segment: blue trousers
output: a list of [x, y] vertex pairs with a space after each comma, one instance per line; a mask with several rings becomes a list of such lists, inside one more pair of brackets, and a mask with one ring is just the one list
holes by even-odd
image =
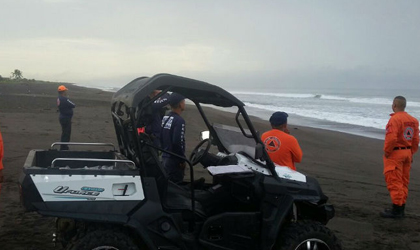
[[[70, 142], [71, 130], [71, 118], [61, 118], [59, 119], [62, 129], [61, 142]], [[60, 148], [60, 150], [67, 150], [69, 149], [68, 145], [61, 145]]]
[[182, 183], [183, 181], [185, 168], [181, 167], [180, 164], [181, 163], [180, 159], [168, 157], [163, 157], [163, 162], [165, 170], [170, 180], [175, 183]]

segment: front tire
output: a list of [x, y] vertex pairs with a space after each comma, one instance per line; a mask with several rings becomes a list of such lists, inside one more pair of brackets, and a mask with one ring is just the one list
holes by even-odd
[[276, 250], [312, 250], [316, 249], [321, 250], [341, 250], [342, 248], [341, 244], [335, 235], [325, 226], [318, 222], [312, 221], [302, 221], [295, 223], [291, 224], [285, 227], [281, 232], [276, 245]]
[[135, 243], [132, 238], [120, 230], [116, 229], [98, 229], [93, 231], [88, 231], [87, 234], [76, 239], [70, 244], [66, 248], [66, 250], [139, 250], [138, 246]]

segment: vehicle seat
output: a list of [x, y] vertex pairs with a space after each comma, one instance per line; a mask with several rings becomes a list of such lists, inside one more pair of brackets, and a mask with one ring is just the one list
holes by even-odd
[[117, 134], [117, 137], [120, 148], [120, 153], [126, 157], [128, 159], [134, 161], [137, 165], [138, 163], [136, 160], [138, 156], [137, 157], [136, 151], [133, 144], [135, 142], [133, 138], [129, 136], [126, 130], [129, 130], [128, 125], [131, 125], [126, 123], [115, 113], [113, 111], [112, 114]]
[[168, 177], [163, 167], [163, 165], [160, 161], [157, 152], [157, 150], [147, 145], [153, 143], [150, 137], [145, 133], [140, 133], [139, 136], [140, 142], [140, 147], [145, 176], [148, 177], [154, 177], [156, 181], [159, 191], [160, 196], [163, 197], [166, 192], [167, 187]]

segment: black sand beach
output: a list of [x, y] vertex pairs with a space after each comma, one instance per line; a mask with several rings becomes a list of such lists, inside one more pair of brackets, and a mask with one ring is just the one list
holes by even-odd
[[[390, 201], [382, 173], [382, 151], [383, 141], [319, 129], [290, 125], [291, 133], [298, 139], [304, 153], [303, 160], [297, 167], [300, 172], [318, 179], [324, 192], [336, 209], [336, 216], [328, 225], [342, 242], [345, 249], [420, 249], [420, 166], [416, 155], [411, 174], [410, 190], [406, 210], [406, 218], [398, 221], [382, 219], [378, 214], [383, 208], [389, 206]], [[0, 127], [4, 141], [5, 152], [4, 167], [5, 180], [0, 195], [0, 249], [53, 249], [52, 236], [54, 229], [54, 219], [43, 217], [35, 213], [24, 213], [19, 200], [18, 179], [28, 152], [32, 149], [48, 149], [53, 142], [59, 141], [61, 132], [56, 109], [57, 84], [32, 82], [8, 83], [0, 82]], [[71, 138], [73, 142], [111, 142], [117, 145], [115, 134], [110, 112], [111, 93], [99, 90], [66, 85], [69, 89], [70, 98], [76, 105]], [[205, 129], [200, 119], [195, 119], [197, 112], [188, 107], [184, 114], [187, 125], [187, 147], [190, 151], [198, 143], [200, 131]], [[210, 109], [208, 113], [211, 121], [222, 123], [233, 114]], [[268, 122], [253, 117], [254, 124], [259, 131], [269, 130]], [[205, 176], [207, 170], [200, 170], [198, 175]]]

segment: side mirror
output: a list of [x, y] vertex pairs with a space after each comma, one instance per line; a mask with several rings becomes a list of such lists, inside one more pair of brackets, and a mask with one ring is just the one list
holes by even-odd
[[210, 132], [208, 131], [202, 131], [200, 134], [201, 141], [206, 140], [204, 139], [209, 139], [210, 137]]

